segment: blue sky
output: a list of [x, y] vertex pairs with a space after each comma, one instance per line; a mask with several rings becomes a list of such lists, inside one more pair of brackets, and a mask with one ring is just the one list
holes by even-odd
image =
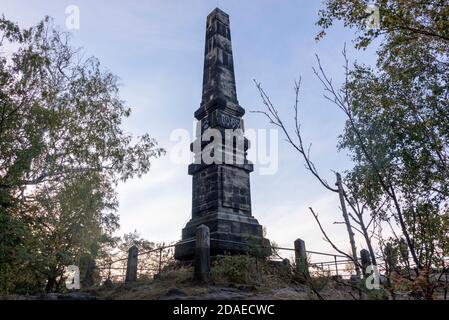
[[[217, 0], [89, 1], [44, 1], [0, 0], [0, 10], [7, 18], [25, 26], [34, 25], [45, 15], [51, 15], [64, 31], [66, 17], [65, 10], [68, 5], [77, 5], [80, 10], [80, 29], [73, 31], [73, 45], [84, 49], [86, 55], [94, 55], [101, 61], [102, 65], [120, 77], [122, 98], [134, 109], [132, 115], [124, 124], [126, 130], [136, 135], [149, 132], [168, 152], [174, 143], [169, 138], [173, 129], [182, 128], [192, 131], [193, 112], [200, 106], [206, 17], [217, 5]], [[319, 55], [323, 65], [338, 87], [343, 75], [341, 50], [346, 41], [350, 60], [371, 64], [375, 61], [375, 50], [359, 51], [353, 49], [354, 32], [337, 23], [323, 40], [316, 42], [315, 37], [320, 30], [315, 24], [322, 1], [308, 0], [220, 0], [220, 7], [230, 15], [238, 98], [241, 106], [247, 110], [245, 118], [247, 128], [271, 128], [264, 116], [248, 112], [262, 108], [262, 104], [252, 79], [260, 81], [286, 120], [291, 120], [294, 98], [293, 85], [295, 79], [302, 75], [300, 118], [305, 139], [312, 144], [311, 155], [320, 172], [331, 181], [335, 180], [332, 170], [345, 170], [351, 165], [345, 152], [336, 152], [337, 136], [342, 132], [344, 117], [337, 108], [323, 98], [322, 85], [313, 74], [312, 67], [316, 65], [315, 54]], [[267, 236], [280, 245], [291, 247], [296, 238], [305, 239], [308, 250], [331, 251], [330, 246], [323, 241], [318, 228], [307, 208], [311, 206], [318, 212], [329, 233], [344, 249], [349, 248], [344, 226], [332, 224], [341, 219], [337, 195], [324, 190], [305, 169], [301, 159], [279, 134], [279, 169], [275, 175], [259, 175], [257, 168], [251, 177], [253, 214], [267, 229]], [[136, 230], [148, 240], [170, 242], [180, 238], [181, 228], [190, 219], [191, 197], [191, 178], [187, 173], [187, 165], [172, 163], [167, 156], [153, 162], [151, 172], [140, 179], [135, 179], [119, 186], [121, 233]], [[363, 248], [363, 242], [358, 238], [358, 249]]]

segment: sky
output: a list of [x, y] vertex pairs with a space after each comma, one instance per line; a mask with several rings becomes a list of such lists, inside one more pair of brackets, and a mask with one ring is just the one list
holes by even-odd
[[[119, 76], [121, 96], [134, 111], [123, 124], [126, 131], [136, 136], [149, 132], [167, 151], [167, 155], [153, 161], [150, 173], [119, 185], [118, 191], [121, 228], [117, 234], [138, 231], [142, 237], [155, 242], [172, 242], [181, 238], [181, 230], [191, 215], [191, 177], [187, 173], [187, 164], [173, 161], [173, 149], [180, 144], [171, 138], [176, 130], [187, 130], [193, 139], [193, 114], [201, 102], [201, 94], [206, 16], [217, 6], [217, 0], [87, 1], [49, 1], [0, 0], [0, 14], [24, 27], [34, 25], [46, 15], [52, 16], [62, 30], [72, 32], [72, 46], [82, 47], [85, 55], [97, 57], [104, 68]], [[337, 88], [343, 80], [343, 59], [341, 52], [346, 42], [349, 60], [373, 65], [376, 59], [374, 48], [359, 52], [353, 48], [354, 31], [338, 23], [327, 32], [327, 36], [318, 42], [314, 39], [320, 30], [315, 24], [323, 1], [313, 0], [220, 0], [218, 6], [230, 15], [236, 84], [239, 103], [247, 111], [244, 117], [246, 129], [274, 129], [262, 115], [249, 112], [264, 109], [253, 79], [260, 81], [286, 122], [293, 129], [294, 81], [302, 77], [299, 116], [306, 145], [312, 143], [311, 156], [321, 174], [333, 185], [335, 178], [334, 171], [343, 171], [352, 167], [347, 152], [337, 150], [338, 135], [342, 133], [345, 119], [340, 110], [324, 98], [322, 85], [312, 72], [312, 67], [317, 65], [315, 55], [319, 55], [323, 66]], [[305, 168], [301, 157], [285, 141], [279, 132], [278, 143], [278, 168], [275, 174], [263, 175], [257, 162], [251, 180], [252, 214], [266, 228], [269, 239], [284, 247], [293, 247], [294, 239], [305, 239], [307, 250], [333, 252], [331, 246], [324, 241], [308, 207], [314, 207], [330, 237], [347, 252], [349, 245], [344, 225], [333, 223], [342, 221], [338, 195], [325, 190]], [[66, 30], [66, 10], [71, 4], [79, 8], [79, 29]], [[359, 250], [365, 247], [359, 236], [356, 243]]]

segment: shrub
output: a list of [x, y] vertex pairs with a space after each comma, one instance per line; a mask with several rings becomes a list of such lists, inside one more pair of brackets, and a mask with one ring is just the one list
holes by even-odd
[[260, 275], [258, 273], [255, 264], [254, 258], [247, 255], [224, 255], [213, 262], [211, 270], [212, 280], [216, 283], [228, 283], [251, 284], [255, 284], [259, 282]]

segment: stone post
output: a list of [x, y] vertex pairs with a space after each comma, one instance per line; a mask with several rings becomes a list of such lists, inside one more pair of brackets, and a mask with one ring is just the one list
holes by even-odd
[[128, 282], [133, 282], [137, 280], [137, 276], [138, 256], [138, 250], [137, 246], [133, 245], [133, 246], [129, 248], [127, 266], [126, 273], [126, 277], [125, 281]]
[[362, 272], [364, 277], [366, 277], [370, 274], [368, 274], [366, 272], [367, 267], [371, 265], [371, 263], [370, 254], [368, 250], [364, 249], [363, 248], [360, 252], [362, 268], [363, 269]]
[[302, 239], [298, 239], [294, 241], [295, 254], [296, 268], [297, 272], [303, 275], [308, 277], [309, 275], [307, 256], [306, 247], [305, 248], [305, 243]]
[[83, 287], [88, 288], [88, 287], [92, 287], [94, 284], [94, 271], [96, 267], [95, 260], [94, 260], [90, 258], [87, 263], [86, 273], [82, 282]]
[[201, 283], [209, 282], [210, 272], [210, 234], [209, 227], [204, 225], [200, 225], [196, 230], [195, 256], [194, 261], [194, 280]]

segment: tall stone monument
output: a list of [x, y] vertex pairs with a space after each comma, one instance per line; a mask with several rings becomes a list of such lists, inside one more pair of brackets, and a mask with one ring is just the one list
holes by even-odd
[[[269, 241], [263, 238], [263, 228], [251, 214], [250, 175], [254, 165], [245, 158], [249, 143], [243, 134], [244, 127], [242, 117], [245, 111], [239, 104], [237, 99], [229, 19], [229, 15], [216, 7], [207, 18], [202, 100], [200, 108], [193, 114], [198, 121], [196, 140], [190, 145], [195, 157], [194, 163], [189, 165], [188, 172], [193, 177], [192, 218], [182, 231], [182, 241], [175, 246], [175, 259], [188, 260], [194, 256], [196, 243], [184, 241], [194, 239], [197, 227], [204, 224], [210, 228], [210, 248], [212, 256], [226, 253], [235, 254], [243, 253], [258, 247], [258, 254], [270, 255]], [[211, 157], [215, 158], [213, 162], [205, 161]]]

